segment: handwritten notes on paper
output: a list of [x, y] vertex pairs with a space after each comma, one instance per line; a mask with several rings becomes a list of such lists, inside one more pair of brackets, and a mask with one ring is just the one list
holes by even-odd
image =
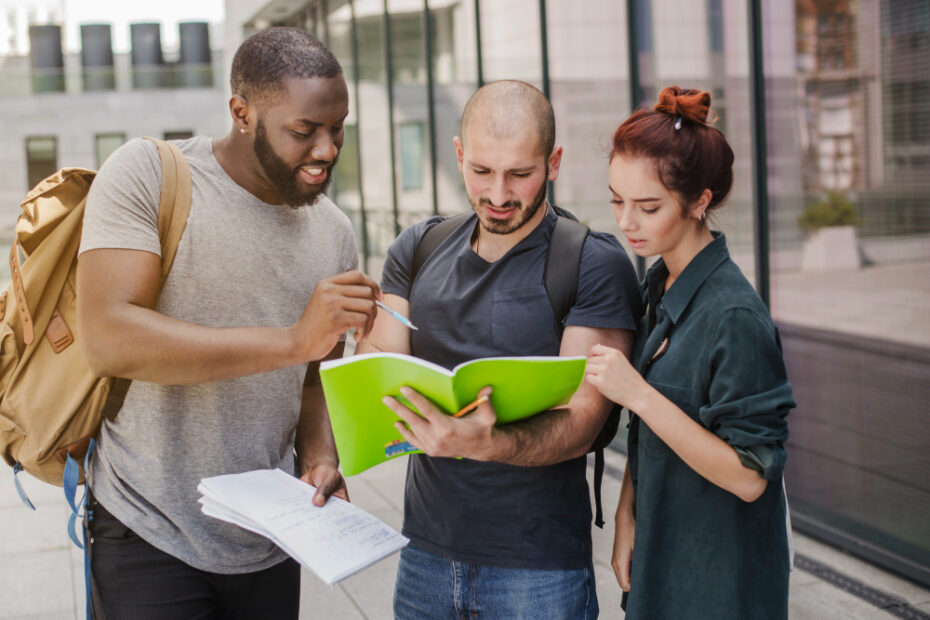
[[201, 479], [198, 488], [203, 514], [229, 522], [269, 538], [300, 563], [331, 585], [367, 567], [404, 547], [408, 540], [383, 522], [355, 505], [333, 496], [323, 507], [315, 506], [312, 501], [315, 488], [280, 470], [268, 469]]

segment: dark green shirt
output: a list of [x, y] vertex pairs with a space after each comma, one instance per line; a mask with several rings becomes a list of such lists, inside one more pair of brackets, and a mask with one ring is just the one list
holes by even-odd
[[628, 619], [766, 619], [787, 617], [789, 558], [782, 476], [788, 432], [785, 416], [795, 404], [785, 370], [779, 336], [766, 308], [731, 258], [723, 234], [714, 233], [715, 239], [691, 261], [666, 293], [668, 271], [661, 259], [650, 268], [642, 285], [646, 310], [633, 355], [634, 364], [649, 383], [691, 417], [734, 448], [746, 466], [756, 470], [770, 483], [760, 498], [750, 504], [710, 482], [686, 465], [646, 424], [633, 414], [628, 442], [630, 474], [634, 485], [636, 526], [630, 592], [624, 603]]

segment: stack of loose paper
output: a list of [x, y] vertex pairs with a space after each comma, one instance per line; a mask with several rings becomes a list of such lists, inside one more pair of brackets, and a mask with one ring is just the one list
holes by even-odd
[[382, 521], [349, 502], [332, 496], [323, 507], [315, 506], [312, 501], [315, 488], [278, 469], [266, 469], [202, 479], [198, 487], [203, 512], [209, 516], [229, 522], [269, 538], [301, 564], [313, 572], [328, 584], [332, 585], [403, 548], [409, 541]]

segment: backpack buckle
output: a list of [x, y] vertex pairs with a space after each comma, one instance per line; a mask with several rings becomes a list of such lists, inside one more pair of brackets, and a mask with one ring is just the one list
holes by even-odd
[[46, 329], [46, 336], [54, 352], [58, 354], [74, 342], [73, 334], [57, 308], [51, 318]]

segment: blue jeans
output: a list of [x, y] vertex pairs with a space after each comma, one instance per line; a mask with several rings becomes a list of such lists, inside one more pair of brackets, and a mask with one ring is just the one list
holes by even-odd
[[457, 620], [528, 619], [559, 619], [584, 620], [597, 618], [599, 612], [592, 568], [569, 570], [544, 570], [500, 567], [452, 561], [407, 545], [401, 552], [394, 595], [394, 617], [398, 620], [451, 619]]

